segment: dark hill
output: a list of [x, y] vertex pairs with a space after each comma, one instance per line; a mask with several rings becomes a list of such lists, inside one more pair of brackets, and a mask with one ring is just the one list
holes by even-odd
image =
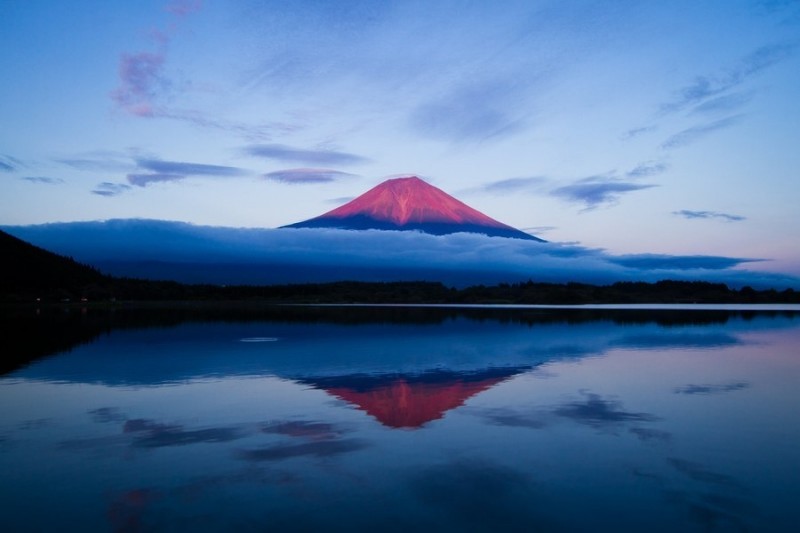
[[94, 286], [107, 283], [108, 278], [95, 269], [77, 262], [70, 258], [58, 255], [40, 248], [0, 231], [0, 255], [3, 259], [0, 263], [0, 298], [8, 300], [26, 300], [30, 298], [43, 298], [52, 299], [56, 296], [60, 299], [81, 297]]

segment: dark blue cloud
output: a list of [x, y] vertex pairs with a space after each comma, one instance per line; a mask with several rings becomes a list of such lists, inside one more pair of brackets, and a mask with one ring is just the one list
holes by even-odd
[[704, 256], [700, 255], [690, 256], [679, 256], [655, 254], [638, 254], [634, 255], [626, 255], [608, 258], [612, 263], [631, 268], [646, 270], [690, 270], [703, 269], [718, 270], [731, 268], [744, 263], [762, 261], [758, 259], [750, 259], [715, 256]]
[[145, 174], [128, 174], [127, 179], [130, 184], [141, 187], [145, 187], [151, 183], [172, 182], [184, 180], [187, 176], [183, 174], [157, 173], [149, 173]]
[[616, 202], [621, 195], [658, 186], [653, 184], [642, 184], [623, 181], [617, 178], [606, 176], [594, 176], [579, 180], [570, 185], [560, 187], [552, 190], [550, 194], [568, 201], [585, 204], [585, 209], [590, 210], [602, 205]]
[[25, 177], [19, 178], [32, 183], [53, 185], [65, 183], [63, 179], [59, 178], [46, 177], [38, 176], [33, 177]]
[[576, 422], [598, 427], [633, 422], [645, 422], [654, 421], [658, 418], [647, 413], [624, 411], [618, 401], [606, 399], [595, 393], [582, 392], [585, 399], [568, 403], [554, 409], [553, 413], [558, 416], [570, 419]]
[[171, 161], [166, 161], [158, 159], [137, 158], [136, 163], [139, 168], [156, 173], [189, 176], [239, 176], [245, 174], [244, 170], [236, 167]]
[[734, 115], [728, 117], [704, 124], [688, 128], [669, 137], [661, 146], [664, 149], [672, 149], [686, 146], [693, 143], [714, 132], [729, 128], [741, 122], [743, 115]]
[[678, 394], [686, 394], [690, 395], [697, 394], [711, 394], [729, 392], [741, 390], [748, 388], [750, 385], [746, 382], [731, 382], [733, 383], [717, 384], [703, 384], [701, 385], [691, 384], [677, 388], [673, 391]]
[[742, 221], [747, 219], [743, 216], [711, 211], [683, 210], [673, 212], [673, 214], [689, 219], [702, 219], [717, 218], [729, 221]]
[[130, 186], [125, 184], [108, 182], [102, 182], [95, 187], [91, 192], [97, 195], [109, 197], [116, 196], [130, 190]]
[[291, 184], [311, 184], [332, 182], [343, 178], [354, 177], [355, 175], [348, 173], [329, 169], [307, 168], [296, 168], [294, 169], [288, 169], [270, 172], [263, 175], [264, 178], [274, 181]]
[[315, 150], [301, 149], [278, 144], [261, 144], [246, 146], [245, 151], [248, 155], [281, 161], [298, 162], [309, 164], [338, 165], [351, 165], [367, 163], [369, 159], [358, 155], [344, 152], [320, 149]]

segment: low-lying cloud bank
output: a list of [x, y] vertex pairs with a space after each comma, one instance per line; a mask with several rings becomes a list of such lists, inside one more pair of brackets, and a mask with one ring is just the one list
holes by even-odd
[[59, 223], [28, 226], [6, 226], [1, 229], [33, 244], [95, 266], [111, 274], [196, 282], [235, 284], [303, 283], [342, 280], [384, 281], [401, 280], [430, 280], [458, 286], [480, 283], [514, 282], [519, 281], [609, 283], [620, 281], [652, 281], [671, 279], [723, 282], [733, 287], [777, 288], [800, 287], [800, 279], [789, 276], [746, 270], [741, 266], [758, 259], [712, 256], [680, 256], [647, 254], [614, 256], [603, 251], [570, 244], [544, 243], [463, 233], [439, 236], [407, 231], [359, 231], [328, 229], [253, 229], [198, 226], [177, 222], [128, 219], [91, 222]]

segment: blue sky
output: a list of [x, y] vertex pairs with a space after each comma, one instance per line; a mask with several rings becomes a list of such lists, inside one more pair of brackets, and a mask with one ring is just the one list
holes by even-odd
[[140, 2], [1, 0], [0, 65], [4, 77], [0, 89], [0, 224], [10, 225], [145, 217], [219, 226], [271, 228], [319, 215], [391, 176], [414, 173], [491, 216], [549, 240], [618, 254], [702, 255], [766, 260], [744, 263], [747, 269], [800, 275], [800, 186], [797, 181], [800, 168], [800, 1], [616, 1], [392, 2], [144, 1]]

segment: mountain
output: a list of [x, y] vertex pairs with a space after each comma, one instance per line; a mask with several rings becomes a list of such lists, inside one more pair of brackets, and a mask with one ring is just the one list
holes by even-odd
[[500, 222], [472, 208], [416, 176], [387, 180], [353, 200], [333, 210], [312, 219], [285, 226], [285, 228], [331, 228], [361, 230], [369, 229], [390, 230], [414, 230], [436, 235], [466, 232], [500, 237], [544, 241]]
[[50, 297], [57, 296], [65, 298], [77, 297], [83, 295], [89, 287], [106, 282], [106, 277], [95, 269], [77, 262], [70, 258], [55, 254], [19, 239], [0, 230], [0, 254], [4, 259], [0, 264], [0, 296], [4, 299], [27, 299], [31, 297]]

